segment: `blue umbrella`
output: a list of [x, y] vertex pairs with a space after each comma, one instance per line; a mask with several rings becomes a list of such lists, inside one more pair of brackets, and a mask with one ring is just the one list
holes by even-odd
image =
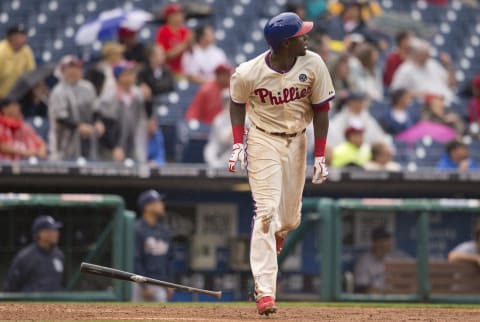
[[119, 27], [123, 26], [136, 31], [140, 29], [147, 22], [153, 20], [153, 15], [146, 11], [139, 9], [132, 9], [128, 10], [117, 8], [100, 13], [98, 17], [90, 20], [83, 24], [78, 30], [75, 37], [75, 41], [77, 45], [88, 45], [93, 43], [98, 40], [106, 40], [115, 38]]

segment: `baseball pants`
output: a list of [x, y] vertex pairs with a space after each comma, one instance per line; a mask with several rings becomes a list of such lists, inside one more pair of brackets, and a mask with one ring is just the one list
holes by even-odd
[[275, 298], [277, 275], [278, 271], [275, 234], [285, 236], [287, 232], [298, 227], [301, 217], [302, 195], [305, 182], [306, 168], [306, 137], [305, 133], [292, 138], [286, 138], [265, 133], [252, 126], [247, 134], [247, 167], [250, 186], [254, 202], [254, 216], [252, 220], [252, 230], [250, 256], [250, 262], [255, 284], [255, 296], [257, 300], [265, 296], [271, 296]]

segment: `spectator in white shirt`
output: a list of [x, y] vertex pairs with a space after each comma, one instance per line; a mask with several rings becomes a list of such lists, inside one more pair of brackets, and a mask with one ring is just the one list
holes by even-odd
[[379, 142], [384, 142], [390, 145], [392, 144], [391, 137], [385, 133], [374, 117], [368, 112], [369, 101], [366, 95], [362, 93], [350, 93], [346, 100], [345, 105], [340, 112], [333, 117], [330, 122], [330, 128], [327, 141], [330, 147], [335, 147], [345, 142], [345, 131], [352, 122], [357, 122], [364, 125], [364, 140], [366, 144], [373, 144]]
[[233, 138], [231, 129], [229, 125], [230, 120], [229, 103], [230, 99], [229, 92], [229, 88], [223, 90], [222, 95], [224, 110], [217, 115], [214, 119], [210, 132], [209, 140], [204, 150], [204, 158], [209, 167], [214, 168], [224, 168], [226, 163], [230, 156], [231, 152], [231, 141]]
[[191, 51], [185, 52], [182, 58], [182, 65], [184, 72], [190, 81], [200, 84], [204, 83], [215, 78], [215, 68], [222, 64], [227, 64], [228, 61], [224, 51], [215, 45], [215, 33], [213, 27], [206, 25], [198, 28], [195, 33], [196, 42]]
[[417, 38], [411, 40], [410, 47], [410, 53], [406, 61], [399, 67], [394, 76], [391, 86], [392, 91], [401, 88], [410, 90], [415, 96], [422, 97], [426, 94], [434, 94], [444, 97], [448, 106], [454, 99], [454, 93], [453, 89], [456, 84], [456, 81], [451, 60], [448, 54], [443, 53], [439, 55], [440, 63], [431, 57], [430, 50], [430, 45], [425, 41]]

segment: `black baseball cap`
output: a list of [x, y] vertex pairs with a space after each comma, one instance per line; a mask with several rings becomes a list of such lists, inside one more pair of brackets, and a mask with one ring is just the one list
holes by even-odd
[[47, 215], [43, 215], [36, 218], [32, 225], [32, 233], [36, 233], [41, 230], [46, 229], [58, 229], [62, 227], [64, 225], [60, 222], [58, 222], [51, 216]]
[[11, 36], [18, 33], [27, 34], [27, 29], [25, 25], [21, 24], [17, 24], [9, 27], [6, 32], [7, 37]]
[[163, 201], [165, 197], [165, 195], [160, 193], [155, 190], [151, 189], [143, 192], [140, 194], [137, 200], [137, 205], [139, 210], [142, 211], [147, 204], [157, 201]]
[[390, 238], [392, 237], [391, 233], [387, 231], [384, 227], [378, 227], [374, 229], [371, 234], [371, 239], [375, 241], [376, 240], [380, 240]]

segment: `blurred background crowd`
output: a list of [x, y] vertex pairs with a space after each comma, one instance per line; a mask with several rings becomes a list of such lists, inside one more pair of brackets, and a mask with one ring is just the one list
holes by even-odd
[[302, 19], [313, 20], [316, 26], [309, 38], [309, 49], [319, 54], [328, 65], [337, 94], [333, 104], [328, 142], [328, 162], [333, 167], [354, 167], [369, 170], [414, 171], [421, 167], [468, 170], [477, 168], [480, 156], [480, 7], [476, 0], [408, 0], [402, 1], [328, 0], [209, 0], [190, 2], [97, 0], [61, 2], [57, 0], [26, 1], [12, 0], [1, 3], [0, 31], [5, 37], [0, 42], [0, 161], [6, 162], [26, 160], [31, 163], [46, 162], [121, 162], [125, 164], [146, 163], [158, 167], [172, 162], [203, 163], [215, 168], [226, 168], [232, 142], [228, 109], [230, 76], [235, 66], [268, 49], [263, 39], [263, 27], [268, 18], [282, 11], [295, 11]]

